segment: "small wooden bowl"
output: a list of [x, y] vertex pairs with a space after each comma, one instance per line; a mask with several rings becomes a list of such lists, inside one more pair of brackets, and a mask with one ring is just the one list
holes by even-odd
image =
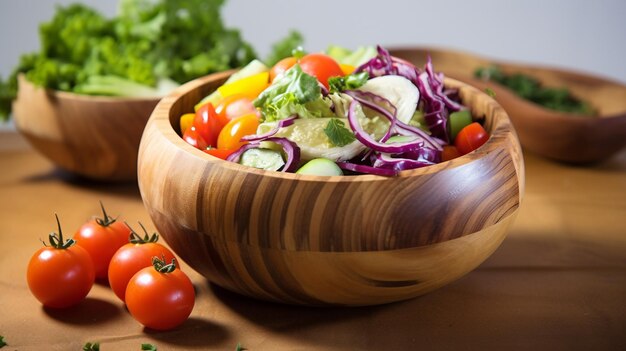
[[215, 89], [228, 77], [229, 73], [208, 76], [186, 84], [158, 104], [145, 129], [140, 146], [138, 166], [139, 185], [144, 204], [163, 238], [184, 261], [211, 281], [227, 289], [256, 298], [293, 304], [318, 305], [374, 305], [411, 298], [450, 283], [478, 266], [499, 246], [518, 211], [524, 188], [524, 165], [520, 146], [514, 130], [504, 110], [487, 95], [463, 83], [448, 79], [445, 85], [459, 88], [461, 97], [475, 115], [486, 116], [486, 127], [492, 135], [487, 143], [477, 150], [462, 157], [430, 167], [402, 172], [396, 178], [370, 175], [325, 177], [265, 171], [217, 159], [190, 146], [178, 134], [178, 119], [204, 96]]
[[47, 90], [35, 86], [23, 77], [19, 77], [18, 95], [13, 105], [16, 128], [25, 137], [35, 149], [61, 168], [88, 178], [109, 181], [136, 180], [137, 168], [137, 155], [142, 132], [151, 113], [159, 99], [140, 99], [87, 96], [64, 92]]
[[[435, 67], [447, 75], [468, 83], [482, 90], [489, 87], [496, 93], [496, 99], [507, 112], [513, 122], [523, 147], [542, 156], [561, 161], [580, 164], [597, 162], [608, 158], [619, 152], [626, 144], [626, 86], [621, 84], [589, 75], [557, 69], [501, 62], [462, 52], [431, 48], [400, 48], [392, 50], [392, 54], [419, 65], [424, 63], [429, 54]], [[591, 104], [598, 112], [597, 116], [576, 115], [550, 110], [520, 97], [507, 88], [496, 83], [483, 81], [473, 77], [474, 71], [480, 67], [485, 67], [494, 64], [500, 66], [505, 73], [520, 73], [533, 76], [547, 86], [567, 88], [577, 97]]]

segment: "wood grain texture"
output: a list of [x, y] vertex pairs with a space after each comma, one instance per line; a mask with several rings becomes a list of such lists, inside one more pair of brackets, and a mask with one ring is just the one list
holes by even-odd
[[52, 91], [39, 88], [27, 81], [24, 77], [20, 77], [18, 95], [13, 105], [16, 126], [19, 132], [25, 136], [34, 148], [58, 166], [68, 171], [93, 179], [112, 181], [136, 179], [136, 167], [139, 144], [144, 127], [159, 99], [142, 99], [95, 97]]
[[191, 110], [196, 102], [226, 79], [227, 72], [190, 82], [159, 102], [146, 127], [139, 150], [138, 177], [142, 199], [155, 224], [169, 245], [191, 266], [219, 285], [240, 293], [264, 299], [301, 304], [369, 305], [401, 300], [427, 292], [453, 280], [480, 264], [500, 243], [520, 204], [524, 188], [524, 168], [520, 145], [506, 113], [488, 96], [458, 81], [446, 80], [446, 86], [459, 88], [461, 98], [476, 116], [486, 116], [485, 125], [491, 135], [489, 141], [476, 151], [451, 161], [425, 168], [401, 172], [399, 176], [390, 178], [370, 175], [322, 177], [264, 171], [220, 160], [191, 147], [182, 140], [175, 129], [180, 115]]
[[[586, 74], [559, 69], [503, 62], [463, 52], [431, 48], [400, 48], [391, 50], [394, 55], [403, 58], [422, 66], [429, 54], [435, 67], [449, 76], [468, 83], [482, 90], [488, 87], [496, 91], [496, 99], [507, 112], [514, 124], [523, 147], [548, 158], [573, 163], [588, 163], [601, 161], [614, 155], [626, 146], [626, 87], [622, 84]], [[473, 73], [479, 67], [484, 67], [493, 64], [499, 65], [506, 74], [521, 73], [535, 77], [545, 85], [555, 87], [567, 87], [575, 96], [590, 103], [598, 112], [599, 116], [585, 116], [556, 112], [521, 98], [507, 88], [496, 83], [482, 81], [474, 78]]]

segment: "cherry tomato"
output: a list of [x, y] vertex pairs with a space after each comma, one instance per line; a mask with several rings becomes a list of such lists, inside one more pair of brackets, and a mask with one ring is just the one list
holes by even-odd
[[235, 149], [231, 150], [213, 148], [209, 148], [209, 149], [203, 151], [206, 153], [218, 158], [223, 159], [225, 160], [228, 156], [236, 151]]
[[95, 273], [97, 279], [106, 280], [108, 276], [108, 268], [110, 260], [118, 249], [129, 242], [130, 230], [125, 224], [107, 215], [103, 205], [100, 202], [103, 213], [103, 218], [95, 218], [82, 225], [74, 235], [74, 239], [78, 245], [87, 251], [93, 262]]
[[299, 64], [305, 73], [315, 76], [327, 89], [329, 88], [328, 81], [329, 77], [344, 76], [344, 74], [338, 63], [332, 57], [322, 54], [307, 54], [299, 60]]
[[182, 115], [179, 121], [179, 125], [181, 133], [183, 133], [192, 125], [195, 118], [195, 114], [193, 113], [187, 113]]
[[108, 277], [110, 286], [116, 295], [123, 301], [125, 300], [125, 294], [128, 283], [135, 273], [144, 268], [151, 266], [152, 257], [156, 256], [164, 259], [170, 261], [175, 258], [174, 254], [166, 247], [157, 242], [159, 237], [156, 233], [151, 236], [148, 235], [144, 227], [140, 224], [143, 229], [145, 234], [143, 238], [131, 229], [131, 239], [129, 243], [121, 247], [113, 256], [109, 265]]
[[223, 123], [222, 127], [228, 123], [231, 120], [246, 114], [253, 113], [258, 113], [256, 109], [253, 104], [253, 100], [243, 95], [239, 94], [235, 94], [224, 98], [220, 102], [215, 109], [219, 120]]
[[269, 73], [270, 81], [271, 82], [279, 75], [283, 74], [285, 72], [294, 65], [297, 61], [298, 60], [294, 57], [287, 57], [279, 61], [271, 68]]
[[185, 273], [176, 267], [175, 260], [170, 264], [166, 265], [164, 261], [154, 256], [152, 266], [144, 268], [135, 274], [129, 282], [126, 291], [126, 304], [131, 315], [144, 326], [157, 330], [169, 330], [183, 323], [188, 318], [192, 311], [195, 303], [195, 293], [192, 283]]
[[455, 145], [459, 152], [464, 155], [476, 149], [485, 143], [489, 138], [488, 134], [481, 125], [477, 122], [473, 122], [460, 130], [455, 139]]
[[207, 144], [209, 146], [216, 146], [217, 142], [217, 138], [224, 124], [219, 119], [216, 112], [211, 103], [208, 103], [201, 106], [196, 113], [193, 123], [193, 126], [197, 132]]
[[34, 254], [29, 262], [27, 270], [27, 280], [30, 291], [44, 306], [52, 308], [64, 308], [72, 306], [82, 301], [91, 289], [95, 280], [95, 273], [92, 261], [88, 253], [71, 239], [64, 241], [58, 216], [57, 221], [59, 234], [53, 233], [49, 235], [50, 246], [46, 246], [40, 249]]
[[259, 124], [259, 118], [256, 114], [252, 113], [231, 120], [222, 130], [218, 138], [217, 147], [218, 149], [231, 150], [235, 150], [247, 143], [241, 140], [241, 138], [247, 135], [255, 134]]
[[183, 135], [183, 139], [189, 144], [201, 150], [207, 149], [209, 145], [207, 143], [199, 134], [196, 129], [193, 125], [187, 129], [184, 133]]
[[447, 146], [443, 146], [442, 157], [442, 161], [448, 161], [458, 157], [462, 155], [460, 153], [458, 150], [455, 146], [451, 145], [445, 145]]

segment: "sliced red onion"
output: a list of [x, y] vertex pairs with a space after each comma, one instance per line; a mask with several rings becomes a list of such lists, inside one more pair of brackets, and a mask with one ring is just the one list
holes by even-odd
[[[281, 172], [292, 172], [296, 170], [300, 161], [300, 148], [293, 142], [286, 138], [276, 137], [271, 137], [263, 139], [262, 141], [273, 142], [280, 145], [282, 147], [287, 159], [284, 166], [282, 167]], [[251, 142], [242, 146], [236, 151], [227, 157], [227, 161], [239, 163], [241, 157], [245, 151], [256, 148], [260, 148], [261, 141], [252, 142]]]
[[427, 145], [437, 150], [442, 151], [442, 145], [447, 145], [446, 142], [438, 138], [430, 136], [426, 132], [419, 128], [404, 123], [400, 121], [396, 121], [396, 132], [401, 135], [413, 136], [417, 136], [424, 140]]
[[296, 171], [299, 165], [300, 161], [300, 149], [297, 144], [293, 142], [286, 138], [280, 137], [271, 137], [262, 141], [269, 142], [273, 142], [282, 146], [287, 158], [281, 172], [292, 172]]
[[357, 114], [355, 111], [356, 107], [359, 102], [355, 99], [350, 104], [348, 111], [348, 121], [357, 139], [366, 146], [376, 151], [391, 153], [401, 153], [414, 147], [421, 147], [424, 143], [420, 140], [413, 140], [408, 142], [388, 144], [376, 140], [363, 130], [358, 120]]
[[369, 174], [388, 177], [397, 175], [398, 171], [391, 169], [377, 168], [370, 166], [359, 164], [347, 162], [337, 162], [337, 165], [342, 169], [364, 174]]
[[276, 126], [269, 131], [265, 133], [258, 135], [247, 135], [241, 138], [241, 141], [246, 141], [250, 142], [261, 141], [270, 137], [274, 136], [281, 128], [289, 126], [293, 124], [295, 120], [298, 116], [295, 114], [287, 118], [278, 121]]
[[390, 169], [399, 172], [405, 170], [413, 169], [428, 166], [435, 164], [435, 162], [430, 161], [423, 159], [416, 159], [418, 160], [407, 158], [395, 158], [388, 154], [382, 153], [376, 153], [373, 155], [374, 161], [372, 166], [379, 169]]

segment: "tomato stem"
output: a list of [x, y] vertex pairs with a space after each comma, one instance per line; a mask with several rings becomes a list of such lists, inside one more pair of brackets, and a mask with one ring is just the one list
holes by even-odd
[[170, 264], [166, 264], [164, 256], [161, 258], [154, 256], [152, 259], [152, 265], [154, 266], [155, 270], [159, 272], [160, 273], [171, 273], [177, 268], [176, 264], [176, 260], [177, 259], [173, 258], [171, 263]]
[[58, 234], [54, 232], [50, 233], [49, 236], [50, 245], [55, 248], [58, 249], [66, 249], [70, 247], [75, 244], [75, 240], [71, 238], [64, 241], [61, 227], [58, 215], [55, 212], [55, 215], [57, 223], [59, 233]]
[[136, 244], [154, 243], [158, 241], [159, 236], [156, 232], [151, 235], [150, 237], [146, 229], [141, 222], [137, 221], [143, 230], [144, 234], [143, 238], [126, 222], [124, 222], [131, 232], [129, 240], [131, 243]]
[[103, 218], [97, 218], [95, 219], [96, 223], [100, 225], [101, 226], [106, 227], [116, 222], [116, 218], [114, 218], [110, 216], [106, 213], [105, 207], [103, 205], [102, 201], [99, 201], [103, 214]]

